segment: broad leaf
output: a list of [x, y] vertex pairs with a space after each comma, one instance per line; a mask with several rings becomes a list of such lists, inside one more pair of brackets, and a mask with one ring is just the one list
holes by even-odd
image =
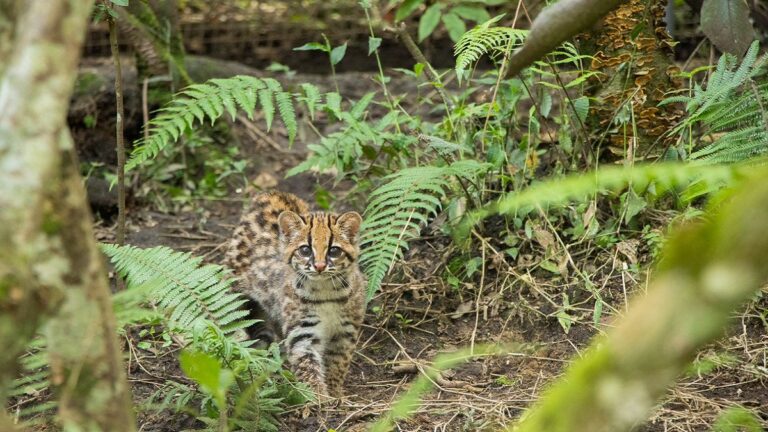
[[347, 43], [336, 47], [331, 51], [330, 56], [330, 60], [333, 65], [336, 65], [341, 62], [345, 55], [347, 47]]
[[311, 42], [301, 46], [293, 48], [294, 51], [314, 51], [312, 50], [327, 52], [329, 51], [329, 49], [326, 45], [316, 42]]
[[412, 14], [419, 6], [423, 4], [425, 0], [405, 0], [401, 6], [397, 10], [395, 18], [396, 21], [400, 21], [406, 18]]
[[704, 0], [701, 10], [701, 29], [717, 48], [723, 51], [742, 57], [745, 52], [756, 37], [749, 18], [749, 8], [744, 0]]
[[380, 47], [382, 40], [381, 38], [373, 37], [369, 37], [368, 48], [368, 54], [369, 56], [373, 53]]
[[466, 26], [462, 20], [459, 16], [451, 12], [443, 15], [442, 20], [445, 26], [448, 31], [450, 37], [454, 42], [458, 42], [461, 37], [466, 31]]
[[442, 5], [439, 3], [435, 3], [427, 9], [421, 18], [418, 29], [418, 41], [420, 42], [427, 38], [434, 30], [440, 21]]
[[462, 18], [473, 21], [477, 23], [483, 23], [491, 19], [491, 18], [487, 11], [481, 6], [460, 5], [451, 9], [451, 12], [456, 14]]

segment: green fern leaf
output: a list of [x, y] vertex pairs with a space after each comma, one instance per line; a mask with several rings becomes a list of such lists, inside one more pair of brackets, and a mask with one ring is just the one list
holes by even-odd
[[505, 27], [492, 27], [503, 17], [500, 15], [464, 33], [457, 42], [454, 48], [454, 54], [456, 57], [455, 71], [460, 80], [464, 75], [464, 71], [468, 70], [469, 66], [478, 60], [484, 55], [494, 51], [504, 51], [511, 43], [511, 48], [513, 49], [522, 44], [527, 36], [528, 31]]
[[306, 104], [309, 112], [310, 119], [314, 121], [315, 117], [315, 111], [317, 107], [321, 100], [321, 96], [320, 91], [315, 85], [308, 83], [302, 83], [301, 86], [304, 94], [302, 98]]
[[286, 92], [280, 91], [275, 93], [275, 96], [279, 113], [288, 133], [289, 141], [292, 144], [295, 139], [298, 127], [294, 108], [292, 102], [292, 96]]
[[708, 185], [715, 185], [734, 180], [748, 171], [744, 168], [737, 166], [724, 166], [720, 165], [704, 166], [697, 164], [658, 164], [654, 165], [639, 165], [628, 168], [622, 167], [608, 167], [599, 169], [591, 173], [574, 175], [564, 178], [553, 179], [534, 184], [522, 191], [512, 192], [491, 204], [468, 213], [454, 231], [455, 239], [467, 238], [471, 227], [493, 214], [510, 214], [523, 208], [539, 206], [544, 207], [593, 198], [596, 193], [617, 192], [631, 185], [641, 190], [651, 183], [655, 184], [658, 190], [666, 190], [676, 186], [686, 186], [696, 182]]
[[408, 168], [384, 178], [387, 182], [372, 192], [369, 203], [365, 212], [366, 217], [361, 228], [360, 242], [363, 249], [360, 258], [360, 263], [368, 278], [368, 288], [367, 293], [369, 300], [379, 288], [390, 267], [396, 260], [401, 259], [409, 241], [419, 235], [420, 230], [428, 221], [428, 217], [436, 213], [441, 207], [441, 200], [452, 183], [453, 177], [472, 178], [489, 169], [490, 165], [471, 160], [465, 160], [441, 167], [431, 166]]
[[663, 103], [685, 102], [688, 116], [671, 130], [670, 135], [681, 135], [681, 141], [696, 141], [692, 131], [698, 130], [702, 133], [717, 133], [713, 141], [693, 149], [689, 158], [704, 163], [732, 163], [759, 156], [768, 152], [768, 115], [764, 111], [765, 101], [768, 101], [768, 84], [757, 85], [755, 80], [765, 76], [766, 55], [758, 59], [759, 45], [754, 42], [739, 65], [734, 56], [727, 54], [722, 55], [705, 89], [695, 85], [692, 96], [677, 96], [666, 99]]
[[227, 278], [228, 271], [224, 267], [216, 265], [201, 265], [201, 258], [196, 258], [187, 253], [176, 252], [166, 247], [158, 247], [143, 249], [131, 246], [118, 246], [110, 244], [103, 244], [102, 249], [106, 255], [110, 257], [117, 271], [125, 277], [129, 290], [141, 289], [148, 293], [160, 309], [164, 311], [173, 325], [180, 328], [192, 328], [196, 322], [208, 321], [222, 328], [245, 317], [241, 307], [247, 301], [242, 294], [230, 292], [232, 280]]
[[259, 99], [260, 104], [265, 117], [265, 121], [267, 125], [267, 130], [269, 131], [273, 122], [275, 112], [275, 108], [273, 100], [273, 92], [269, 89], [266, 88], [258, 91]]
[[196, 124], [202, 124], [208, 121], [213, 125], [225, 112], [234, 119], [240, 109], [252, 120], [257, 104], [263, 109], [268, 131], [271, 127], [275, 112], [275, 100], [282, 121], [286, 126], [290, 140], [294, 139], [297, 127], [293, 96], [283, 91], [279, 82], [271, 78], [259, 78], [248, 76], [236, 76], [228, 79], [212, 79], [205, 83], [191, 85], [183, 90], [168, 104], [159, 110], [157, 114], [146, 126], [148, 130], [148, 138], [135, 141], [130, 160], [126, 163], [126, 170], [132, 170], [145, 161], [157, 156], [162, 149], [178, 140], [187, 128], [194, 128]]

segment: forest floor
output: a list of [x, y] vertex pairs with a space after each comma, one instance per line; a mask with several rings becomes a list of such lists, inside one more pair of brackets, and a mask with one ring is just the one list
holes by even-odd
[[[398, 431], [456, 431], [497, 430], [508, 424], [535, 401], [572, 360], [581, 357], [593, 337], [610, 330], [612, 321], [624, 314], [627, 297], [642, 293], [651, 259], [641, 236], [606, 249], [587, 244], [574, 245], [558, 244], [557, 227], [542, 226], [536, 239], [527, 242], [516, 262], [494, 250], [493, 223], [486, 227], [476, 254], [482, 260], [474, 281], [454, 287], [444, 279], [445, 268], [456, 250], [437, 228], [435, 221], [397, 264], [369, 308], [346, 384], [347, 396], [338, 402], [315, 408], [309, 418], [302, 418], [300, 408], [283, 416], [285, 431], [362, 431], [380, 416], [439, 353], [488, 343], [509, 346], [508, 355], [477, 358], [440, 375], [414, 415], [398, 424]], [[330, 190], [344, 207], [355, 207], [344, 199], [348, 184], [334, 186], [331, 177], [302, 175], [285, 179], [285, 172], [302, 160], [307, 149], [302, 141], [289, 150], [279, 129], [269, 136], [282, 147], [282, 151], [262, 139], [254, 139], [245, 126], [232, 127], [250, 164], [246, 173], [252, 185], [224, 199], [190, 201], [172, 212], [161, 212], [150, 202], [135, 201], [129, 210], [129, 243], [141, 247], [164, 245], [220, 263], [223, 251], [248, 196], [257, 188], [285, 190], [313, 202], [317, 183]], [[766, 294], [738, 314], [727, 338], [701, 352], [699, 367], [683, 377], [653, 413], [648, 423], [637, 428], [643, 431], [705, 431], [724, 408], [739, 404], [761, 413], [764, 426], [768, 426], [768, 337], [764, 320], [767, 307]], [[144, 401], [170, 378], [184, 381], [176, 357], [179, 347], [157, 343], [146, 349], [138, 348], [135, 334], [126, 336], [130, 378], [137, 402]], [[140, 431], [173, 431], [195, 427], [194, 420], [185, 416], [145, 412], [139, 413]], [[351, 73], [338, 76], [342, 95], [354, 99], [377, 88], [370, 74]], [[606, 303], [598, 323], [593, 322], [594, 299], [578, 272], [587, 275]], [[558, 274], [537, 268], [537, 263], [555, 256], [569, 261]], [[99, 241], [112, 241], [115, 228], [110, 220], [97, 222]], [[327, 89], [332, 85], [327, 77], [305, 75], [292, 78], [295, 83], [305, 79]], [[415, 84], [406, 79], [391, 82], [394, 93], [417, 91]], [[671, 216], [661, 211], [655, 217], [660, 231]], [[566, 292], [571, 302], [564, 317], [562, 297]]]

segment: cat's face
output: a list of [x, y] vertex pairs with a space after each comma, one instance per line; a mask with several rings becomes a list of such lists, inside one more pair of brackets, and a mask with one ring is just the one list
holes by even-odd
[[357, 244], [357, 238], [362, 219], [357, 212], [349, 212], [339, 215], [328, 213], [312, 213], [301, 216], [291, 211], [285, 211], [280, 214], [278, 220], [283, 248], [283, 257], [297, 272], [311, 279], [330, 279], [335, 276], [345, 274], [351, 269], [358, 257], [359, 251]]

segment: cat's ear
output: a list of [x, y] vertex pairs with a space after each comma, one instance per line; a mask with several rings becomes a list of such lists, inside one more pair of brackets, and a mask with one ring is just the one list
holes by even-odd
[[362, 217], [356, 212], [346, 212], [337, 218], [336, 225], [341, 233], [347, 241], [354, 242], [360, 228], [362, 221]]
[[302, 229], [304, 225], [302, 218], [294, 212], [286, 210], [281, 213], [278, 218], [278, 224], [280, 229], [280, 233], [285, 236], [289, 238], [294, 236], [296, 232]]

